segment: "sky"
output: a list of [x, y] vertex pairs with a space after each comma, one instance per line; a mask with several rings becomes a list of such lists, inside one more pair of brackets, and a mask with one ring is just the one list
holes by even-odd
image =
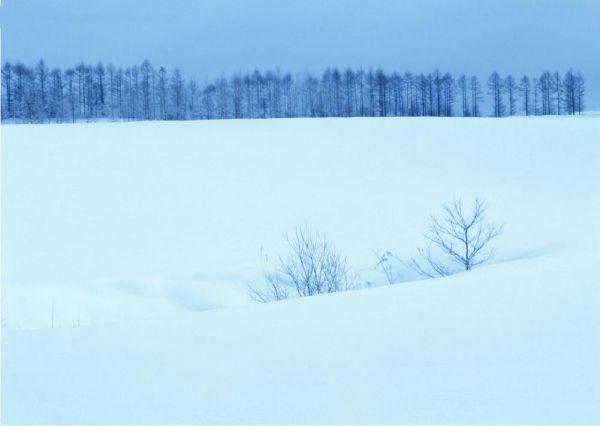
[[600, 110], [600, 0], [286, 0], [38, 0], [3, 0], [0, 12], [3, 61], [21, 61], [32, 64], [43, 58], [49, 66], [70, 66], [81, 61], [132, 65], [148, 58], [154, 65], [179, 66], [186, 75], [204, 79], [240, 71], [272, 68], [299, 73], [306, 71], [319, 72], [328, 66], [379, 67], [388, 70], [427, 72], [436, 68], [455, 73], [475, 74], [485, 78], [495, 69], [502, 74], [538, 74], [547, 69], [563, 72], [571, 67], [582, 72], [587, 82], [587, 109]]

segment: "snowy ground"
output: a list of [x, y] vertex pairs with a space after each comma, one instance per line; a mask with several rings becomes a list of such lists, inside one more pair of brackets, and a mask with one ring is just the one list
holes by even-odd
[[[2, 415], [10, 423], [600, 423], [600, 286], [597, 270], [600, 263], [600, 118], [572, 117], [493, 119], [329, 119], [10, 126], [2, 127]], [[374, 271], [375, 251], [390, 250], [407, 257], [421, 244], [429, 215], [455, 196], [469, 200], [476, 195], [489, 202], [489, 217], [506, 224], [494, 263], [470, 273], [437, 280], [408, 282], [415, 277], [405, 270], [398, 285], [266, 305], [248, 305], [245, 287], [274, 267], [277, 255], [286, 253], [282, 235], [303, 223], [327, 233], [366, 281], [383, 284], [383, 276]]]

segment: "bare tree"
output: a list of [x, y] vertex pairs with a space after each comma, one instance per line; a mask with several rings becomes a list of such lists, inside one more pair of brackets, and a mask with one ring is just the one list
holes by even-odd
[[254, 286], [249, 286], [249, 296], [258, 302], [265, 302], [285, 299], [292, 295], [303, 297], [349, 290], [356, 287], [356, 278], [349, 268], [346, 258], [339, 254], [333, 245], [329, 243], [325, 236], [315, 231], [305, 227], [297, 227], [292, 236], [286, 236], [286, 241], [289, 247], [290, 251], [286, 258], [279, 258], [279, 268], [274, 272], [266, 274], [267, 288], [265, 289]]
[[158, 103], [159, 117], [162, 121], [167, 119], [167, 73], [164, 67], [160, 67], [158, 74], [157, 86], [156, 90], [158, 95]]
[[74, 80], [75, 72], [72, 68], [65, 71], [65, 77], [67, 93], [66, 92], [67, 97], [67, 101], [69, 105], [69, 108], [71, 116], [71, 120], [74, 124], [76, 117], [75, 107], [76, 103], [76, 98], [74, 88]]
[[37, 119], [40, 122], [44, 122], [47, 116], [48, 104], [48, 82], [49, 72], [43, 60], [40, 60], [36, 66], [35, 71], [37, 83], [38, 84], [36, 92], [37, 98], [38, 96], [36, 109]]
[[12, 87], [13, 79], [13, 74], [12, 67], [10, 63], [5, 63], [2, 67], [2, 86], [3, 90], [2, 97], [3, 95], [2, 112], [2, 119], [7, 119], [13, 117], [13, 85]]
[[555, 109], [557, 115], [561, 115], [562, 113], [563, 94], [562, 91], [563, 86], [561, 77], [559, 73], [555, 72], [552, 76], [552, 81], [551, 85], [554, 93], [554, 101], [556, 105], [556, 111]]
[[457, 82], [461, 95], [462, 116], [467, 117], [471, 115], [468, 101], [467, 88], [467, 79], [465, 75], [461, 74], [458, 79]]
[[504, 103], [502, 98], [503, 86], [503, 81], [499, 74], [495, 70], [490, 76], [488, 80], [488, 85], [489, 93], [493, 99], [493, 113], [494, 117], [501, 117], [504, 115], [505, 109]]
[[505, 91], [508, 96], [508, 103], [509, 107], [508, 111], [510, 116], [516, 115], [517, 111], [516, 103], [517, 89], [517, 85], [515, 80], [512, 75], [508, 75], [504, 81], [503, 87]]
[[519, 90], [522, 96], [523, 104], [523, 109], [527, 117], [531, 114], [531, 85], [530, 80], [528, 76], [524, 75], [519, 86]]
[[582, 114], [585, 103], [584, 99], [585, 93], [585, 83], [583, 75], [579, 71], [575, 77], [575, 100], [577, 113]]
[[142, 115], [142, 119], [149, 120], [153, 118], [152, 113], [151, 107], [152, 103], [151, 97], [152, 93], [151, 88], [152, 90], [152, 78], [154, 71], [148, 59], [143, 61], [143, 62], [140, 68], [141, 76], [141, 85], [142, 107], [143, 114]]
[[552, 98], [552, 77], [550, 72], [546, 71], [540, 76], [539, 81], [541, 93], [542, 107], [542, 115], [549, 115], [554, 113]]
[[[487, 261], [492, 257], [493, 251], [490, 247], [490, 242], [500, 234], [503, 226], [485, 221], [486, 206], [479, 199], [475, 199], [471, 212], [464, 211], [462, 200], [455, 200], [451, 204], [443, 206], [443, 214], [439, 217], [431, 217], [431, 223], [429, 231], [425, 236], [429, 243], [427, 249], [419, 248], [419, 257], [411, 259], [410, 266], [417, 272], [425, 277], [447, 276], [457, 269], [451, 265], [458, 266], [460, 270], [468, 271], [477, 266]], [[446, 260], [442, 260], [431, 249], [438, 251]]]
[[539, 105], [540, 91], [540, 86], [539, 79], [535, 78], [533, 78], [532, 83], [532, 88], [533, 100], [532, 111], [533, 115], [540, 115]]
[[50, 74], [50, 82], [51, 84], [49, 93], [48, 116], [54, 118], [56, 122], [62, 122], [64, 118], [64, 87], [62, 79], [62, 72], [58, 69], [54, 69]]
[[481, 85], [477, 77], [478, 76], [471, 76], [470, 81], [471, 106], [471, 116], [475, 117], [479, 117], [481, 115], [479, 105], [482, 100], [482, 92]]
[[171, 90], [172, 98], [173, 114], [171, 118], [177, 120], [183, 120], [185, 115], [184, 85], [184, 81], [181, 73], [179, 69], [175, 67], [171, 80]]

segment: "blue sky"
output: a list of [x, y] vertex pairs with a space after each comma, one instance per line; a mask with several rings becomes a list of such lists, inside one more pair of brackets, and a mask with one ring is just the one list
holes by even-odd
[[546, 69], [564, 71], [571, 66], [583, 72], [587, 82], [588, 108], [600, 110], [600, 1], [594, 0], [478, 0], [370, 0], [278, 0], [210, 0], [4, 0], [0, 12], [3, 59], [31, 63], [43, 57], [50, 66], [67, 66], [83, 60], [89, 62], [103, 61], [123, 65], [138, 63], [147, 57], [153, 63], [181, 67], [185, 74], [203, 78], [258, 68], [278, 68], [294, 72], [319, 71], [328, 66], [370, 66], [418, 72], [439, 68], [447, 71], [472, 73], [486, 76], [495, 69], [502, 73], [536, 74]]

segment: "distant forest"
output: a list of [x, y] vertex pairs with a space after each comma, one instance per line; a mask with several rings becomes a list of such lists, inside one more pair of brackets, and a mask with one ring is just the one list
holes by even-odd
[[[375, 70], [327, 68], [319, 77], [308, 73], [298, 77], [276, 71], [257, 71], [218, 78], [201, 84], [193, 79], [185, 79], [178, 67], [169, 72], [163, 67], [154, 68], [147, 59], [140, 65], [124, 68], [99, 63], [93, 66], [82, 63], [66, 70], [56, 68], [50, 70], [42, 60], [32, 67], [19, 63], [5, 63], [2, 67], [2, 119], [15, 122], [33, 123], [108, 120], [174, 120], [309, 117], [461, 116], [468, 117], [490, 116], [580, 114], [584, 109], [585, 84], [581, 73], [570, 70], [563, 74], [548, 71], [534, 77], [491, 74], [483, 87], [477, 76], [454, 75], [436, 70], [427, 74], [400, 73]], [[483, 112], [484, 100], [488, 112]]]

